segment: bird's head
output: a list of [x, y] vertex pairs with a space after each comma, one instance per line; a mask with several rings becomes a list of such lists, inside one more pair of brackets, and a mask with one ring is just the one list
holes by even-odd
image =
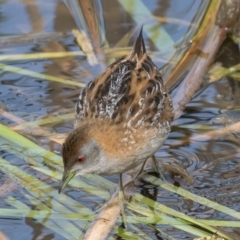
[[66, 139], [62, 149], [62, 154], [64, 167], [64, 171], [61, 183], [59, 189], [59, 194], [73, 177], [77, 175], [81, 175], [89, 173], [96, 173], [96, 167], [97, 165], [99, 170], [101, 163], [100, 159], [101, 157], [101, 149], [95, 140], [88, 135], [88, 131], [83, 126], [74, 130]]

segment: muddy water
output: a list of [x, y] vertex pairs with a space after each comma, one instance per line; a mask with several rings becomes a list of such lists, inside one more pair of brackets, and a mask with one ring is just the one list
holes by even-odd
[[[165, 177], [169, 182], [179, 185], [185, 189], [235, 210], [240, 211], [239, 176], [240, 167], [239, 142], [239, 136], [235, 134], [202, 142], [187, 141], [192, 134], [204, 132], [203, 126], [213, 127], [210, 120], [218, 115], [220, 110], [236, 109], [240, 105], [239, 90], [239, 84], [235, 79], [225, 78], [218, 82], [203, 86], [188, 105], [180, 118], [174, 122], [172, 132], [161, 151], [156, 154], [164, 163], [176, 166], [180, 165], [189, 175], [193, 182], [177, 174], [166, 172]], [[14, 60], [1, 63], [20, 68], [79, 82], [86, 83], [99, 74], [114, 58], [120, 56], [115, 52], [114, 56], [102, 53], [102, 47], [108, 45], [111, 49], [130, 29], [134, 29], [137, 23], [144, 23], [146, 44], [151, 52], [152, 57], [157, 66], [162, 67], [174, 53], [174, 44], [178, 42], [186, 32], [189, 26], [187, 22], [191, 21], [203, 1], [188, 0], [183, 3], [176, 0], [168, 1], [143, 1], [140, 5], [133, 1], [130, 13], [125, 7], [127, 1], [117, 1], [103, 0], [95, 1], [96, 15], [102, 32], [94, 40], [100, 63], [94, 66], [90, 65], [85, 57], [81, 56], [51, 59], [27, 60]], [[71, 31], [78, 28], [88, 30], [92, 35], [97, 34], [84, 17], [79, 17], [81, 6], [75, 5], [77, 1], [65, 1], [1, 0], [0, 5], [0, 47], [1, 55], [34, 53], [42, 52], [79, 51]], [[37, 78], [32, 76], [0, 70], [0, 108], [18, 118], [18, 120], [0, 113], [0, 123], [9, 126], [14, 126], [23, 120], [29, 122], [48, 117], [72, 113], [79, 91], [78, 87]], [[228, 220], [235, 220], [228, 216], [172, 193], [142, 181], [135, 191], [150, 197], [159, 202], [196, 218]], [[0, 230], [10, 239], [67, 239], [59, 233], [47, 227], [39, 221], [21, 215], [17, 217], [0, 217]], [[32, 209], [38, 209], [24, 195], [28, 192], [20, 185], [16, 185], [8, 175], [0, 172], [1, 191], [0, 200], [0, 208], [13, 208], [6, 199], [10, 197], [14, 197]], [[9, 147], [15, 148], [5, 139], [0, 136], [0, 157], [14, 165], [56, 188], [59, 183], [31, 169], [19, 154], [19, 148], [9, 152]], [[218, 56], [218, 60], [228, 67], [239, 62], [239, 48], [230, 41], [226, 41]], [[61, 149], [60, 145], [51, 141], [40, 132], [21, 133], [45, 148], [59, 153]], [[93, 195], [89, 195], [80, 191], [69, 191], [69, 195], [91, 209], [97, 206], [101, 200]], [[45, 125], [49, 131], [59, 133], [68, 133], [73, 127], [73, 119], [68, 119], [61, 123]], [[175, 239], [193, 239], [192, 235], [186, 233], [168, 226], [157, 225], [157, 227], [171, 236]], [[182, 20], [180, 24], [172, 23], [160, 23], [146, 15], [146, 11], [159, 17], [177, 18]], [[141, 230], [152, 239], [162, 239], [160, 233], [156, 233], [153, 229], [145, 225]], [[240, 230], [227, 229], [237, 240], [240, 235]], [[129, 40], [118, 46], [123, 47], [131, 46], [133, 39]], [[116, 183], [118, 179], [114, 176], [107, 178]], [[148, 39], [155, 33], [155, 42]], [[102, 42], [105, 34], [108, 44]], [[161, 25], [164, 31], [158, 32]]]

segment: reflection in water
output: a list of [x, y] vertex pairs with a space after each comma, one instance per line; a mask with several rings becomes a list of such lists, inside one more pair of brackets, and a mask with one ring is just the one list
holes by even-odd
[[[45, 65], [45, 69], [46, 71], [49, 75], [58, 76], [66, 78], [66, 77], [71, 78], [73, 77], [72, 71], [71, 71], [75, 66], [76, 65], [74, 62], [74, 57], [68, 56], [70, 57], [57, 58], [53, 58], [51, 63]], [[68, 51], [66, 47], [60, 42], [54, 41], [50, 41], [44, 46], [43, 47], [43, 51], [46, 52], [66, 52]]]
[[36, 2], [35, 0], [21, 0], [26, 6], [26, 10], [28, 14], [30, 20], [29, 23], [31, 24], [32, 28], [30, 32], [31, 33], [38, 33], [43, 31], [44, 30], [44, 26], [43, 21], [44, 23], [43, 17], [40, 13], [39, 11], [39, 7]]

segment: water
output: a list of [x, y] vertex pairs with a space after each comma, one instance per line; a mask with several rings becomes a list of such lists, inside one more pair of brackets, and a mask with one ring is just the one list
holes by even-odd
[[[204, 132], [201, 128], [205, 126], [213, 127], [210, 120], [218, 115], [220, 110], [234, 109], [239, 107], [239, 83], [233, 79], [225, 78], [220, 81], [203, 87], [187, 105], [181, 117], [173, 123], [173, 129], [162, 150], [157, 153], [158, 160], [176, 167], [180, 164], [180, 171], [186, 171], [185, 175], [180, 175], [171, 171], [164, 174], [167, 181], [199, 195], [240, 212], [239, 199], [239, 173], [240, 169], [239, 138], [238, 134], [231, 134], [220, 138], [200, 142], [187, 140], [194, 134]], [[9, 61], [2, 63], [17, 67], [66, 79], [86, 83], [96, 76], [113, 60], [112, 56], [104, 53], [101, 48], [108, 45], [102, 41], [105, 33], [109, 47], [114, 47], [122, 37], [139, 22], [144, 23], [146, 45], [152, 53], [152, 57], [157, 66], [162, 67], [170, 58], [175, 50], [173, 44], [178, 43], [187, 31], [188, 25], [184, 21], [180, 24], [170, 23], [163, 23], [164, 30], [159, 34], [160, 23], [155, 19], [140, 14], [146, 7], [154, 16], [176, 18], [186, 21], [191, 21], [201, 2], [190, 0], [180, 4], [178, 0], [166, 1], [142, 1], [141, 4], [133, 1], [133, 18], [124, 7], [127, 1], [113, 1], [104, 0], [96, 1], [94, 6], [99, 9], [99, 23], [102, 30], [101, 34], [93, 28], [88, 29], [93, 35], [98, 33], [98, 37], [94, 39], [98, 53], [100, 64], [92, 67], [83, 56], [50, 59]], [[70, 30], [78, 28], [85, 29], [87, 20], [79, 16], [79, 12], [75, 1], [43, 1], [12, 0], [0, 2], [0, 47], [1, 55], [59, 51], [80, 51]], [[15, 73], [0, 70], [0, 107], [6, 112], [12, 113], [18, 120], [0, 113], [0, 123], [9, 126], [15, 126], [20, 121], [30, 122], [49, 117], [72, 113], [79, 93], [79, 87], [59, 83]], [[58, 205], [52, 199], [64, 199], [64, 195], [58, 196], [56, 192], [59, 182], [31, 168], [39, 157], [34, 155], [29, 162], [24, 161], [30, 156], [24, 149], [1, 137], [0, 142], [0, 157], [22, 170], [24, 173], [32, 175], [53, 187], [48, 196], [34, 195], [21, 181], [17, 186], [13, 180], [13, 176], [0, 172], [1, 191], [0, 200], [0, 208], [16, 209], [16, 201], [12, 205], [13, 198], [24, 204], [18, 208], [23, 209], [27, 206], [33, 210], [38, 210], [40, 206], [39, 200], [51, 209]], [[64, 236], [55, 223], [47, 218], [39, 220], [21, 214], [17, 217], [0, 217], [0, 230], [10, 239], [73, 239], [80, 233], [74, 229], [70, 235]], [[134, 191], [139, 192], [163, 204], [195, 218], [204, 219], [235, 220], [234, 218], [185, 198], [144, 181], [140, 181]], [[99, 183], [97, 196], [74, 188], [66, 188], [66, 193], [73, 199], [92, 210], [101, 205], [104, 201], [102, 196], [107, 197], [111, 184]], [[42, 131], [27, 133], [23, 131], [21, 133], [46, 149], [60, 153], [61, 146], [43, 135]], [[230, 57], [232, 65], [237, 63], [239, 54], [234, 45], [226, 41], [218, 56], [218, 61], [228, 64]], [[44, 125], [46, 130], [56, 133], [69, 133], [73, 127], [73, 119], [69, 118], [61, 123]], [[167, 225], [159, 225], [155, 226], [176, 239], [193, 239], [192, 235]], [[152, 239], [166, 239], [149, 225], [141, 225], [141, 230]], [[228, 228], [229, 232], [238, 239], [240, 232], [235, 228]], [[148, 39], [152, 33], [157, 34], [155, 43]], [[115, 183], [119, 180], [116, 176], [106, 178]], [[120, 47], [128, 47], [132, 45], [133, 37], [128, 44]], [[66, 224], [63, 219], [61, 229], [67, 228]], [[68, 202], [72, 207], [76, 202]], [[78, 229], [84, 230], [84, 224]], [[73, 8], [70, 12], [67, 6]], [[84, 179], [87, 183], [92, 181]], [[105, 192], [100, 190], [105, 187]]]

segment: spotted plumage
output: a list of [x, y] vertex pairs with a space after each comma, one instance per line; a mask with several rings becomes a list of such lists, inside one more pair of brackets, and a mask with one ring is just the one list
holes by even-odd
[[143, 163], [148, 158], [152, 156], [160, 148], [170, 131], [170, 125], [173, 119], [172, 103], [159, 71], [146, 52], [141, 30], [139, 35], [130, 53], [111, 64], [102, 74], [90, 82], [81, 92], [76, 107], [76, 116], [75, 129], [69, 135], [63, 145], [63, 151], [64, 173], [60, 192], [73, 176], [89, 173], [110, 175], [113, 174], [120, 174]]
[[[76, 105], [76, 128], [80, 125], [83, 119], [103, 119], [110, 120], [114, 124], [121, 124], [129, 126], [127, 127], [137, 128], [148, 125], [161, 127], [162, 123], [165, 121], [170, 123], [172, 120], [172, 114], [171, 101], [168, 96], [166, 88], [163, 83], [161, 75], [159, 71], [146, 52], [142, 36], [141, 32], [130, 54], [118, 60], [108, 67], [105, 72], [93, 80], [84, 88], [80, 94], [79, 99]], [[161, 113], [165, 111], [165, 115]]]

